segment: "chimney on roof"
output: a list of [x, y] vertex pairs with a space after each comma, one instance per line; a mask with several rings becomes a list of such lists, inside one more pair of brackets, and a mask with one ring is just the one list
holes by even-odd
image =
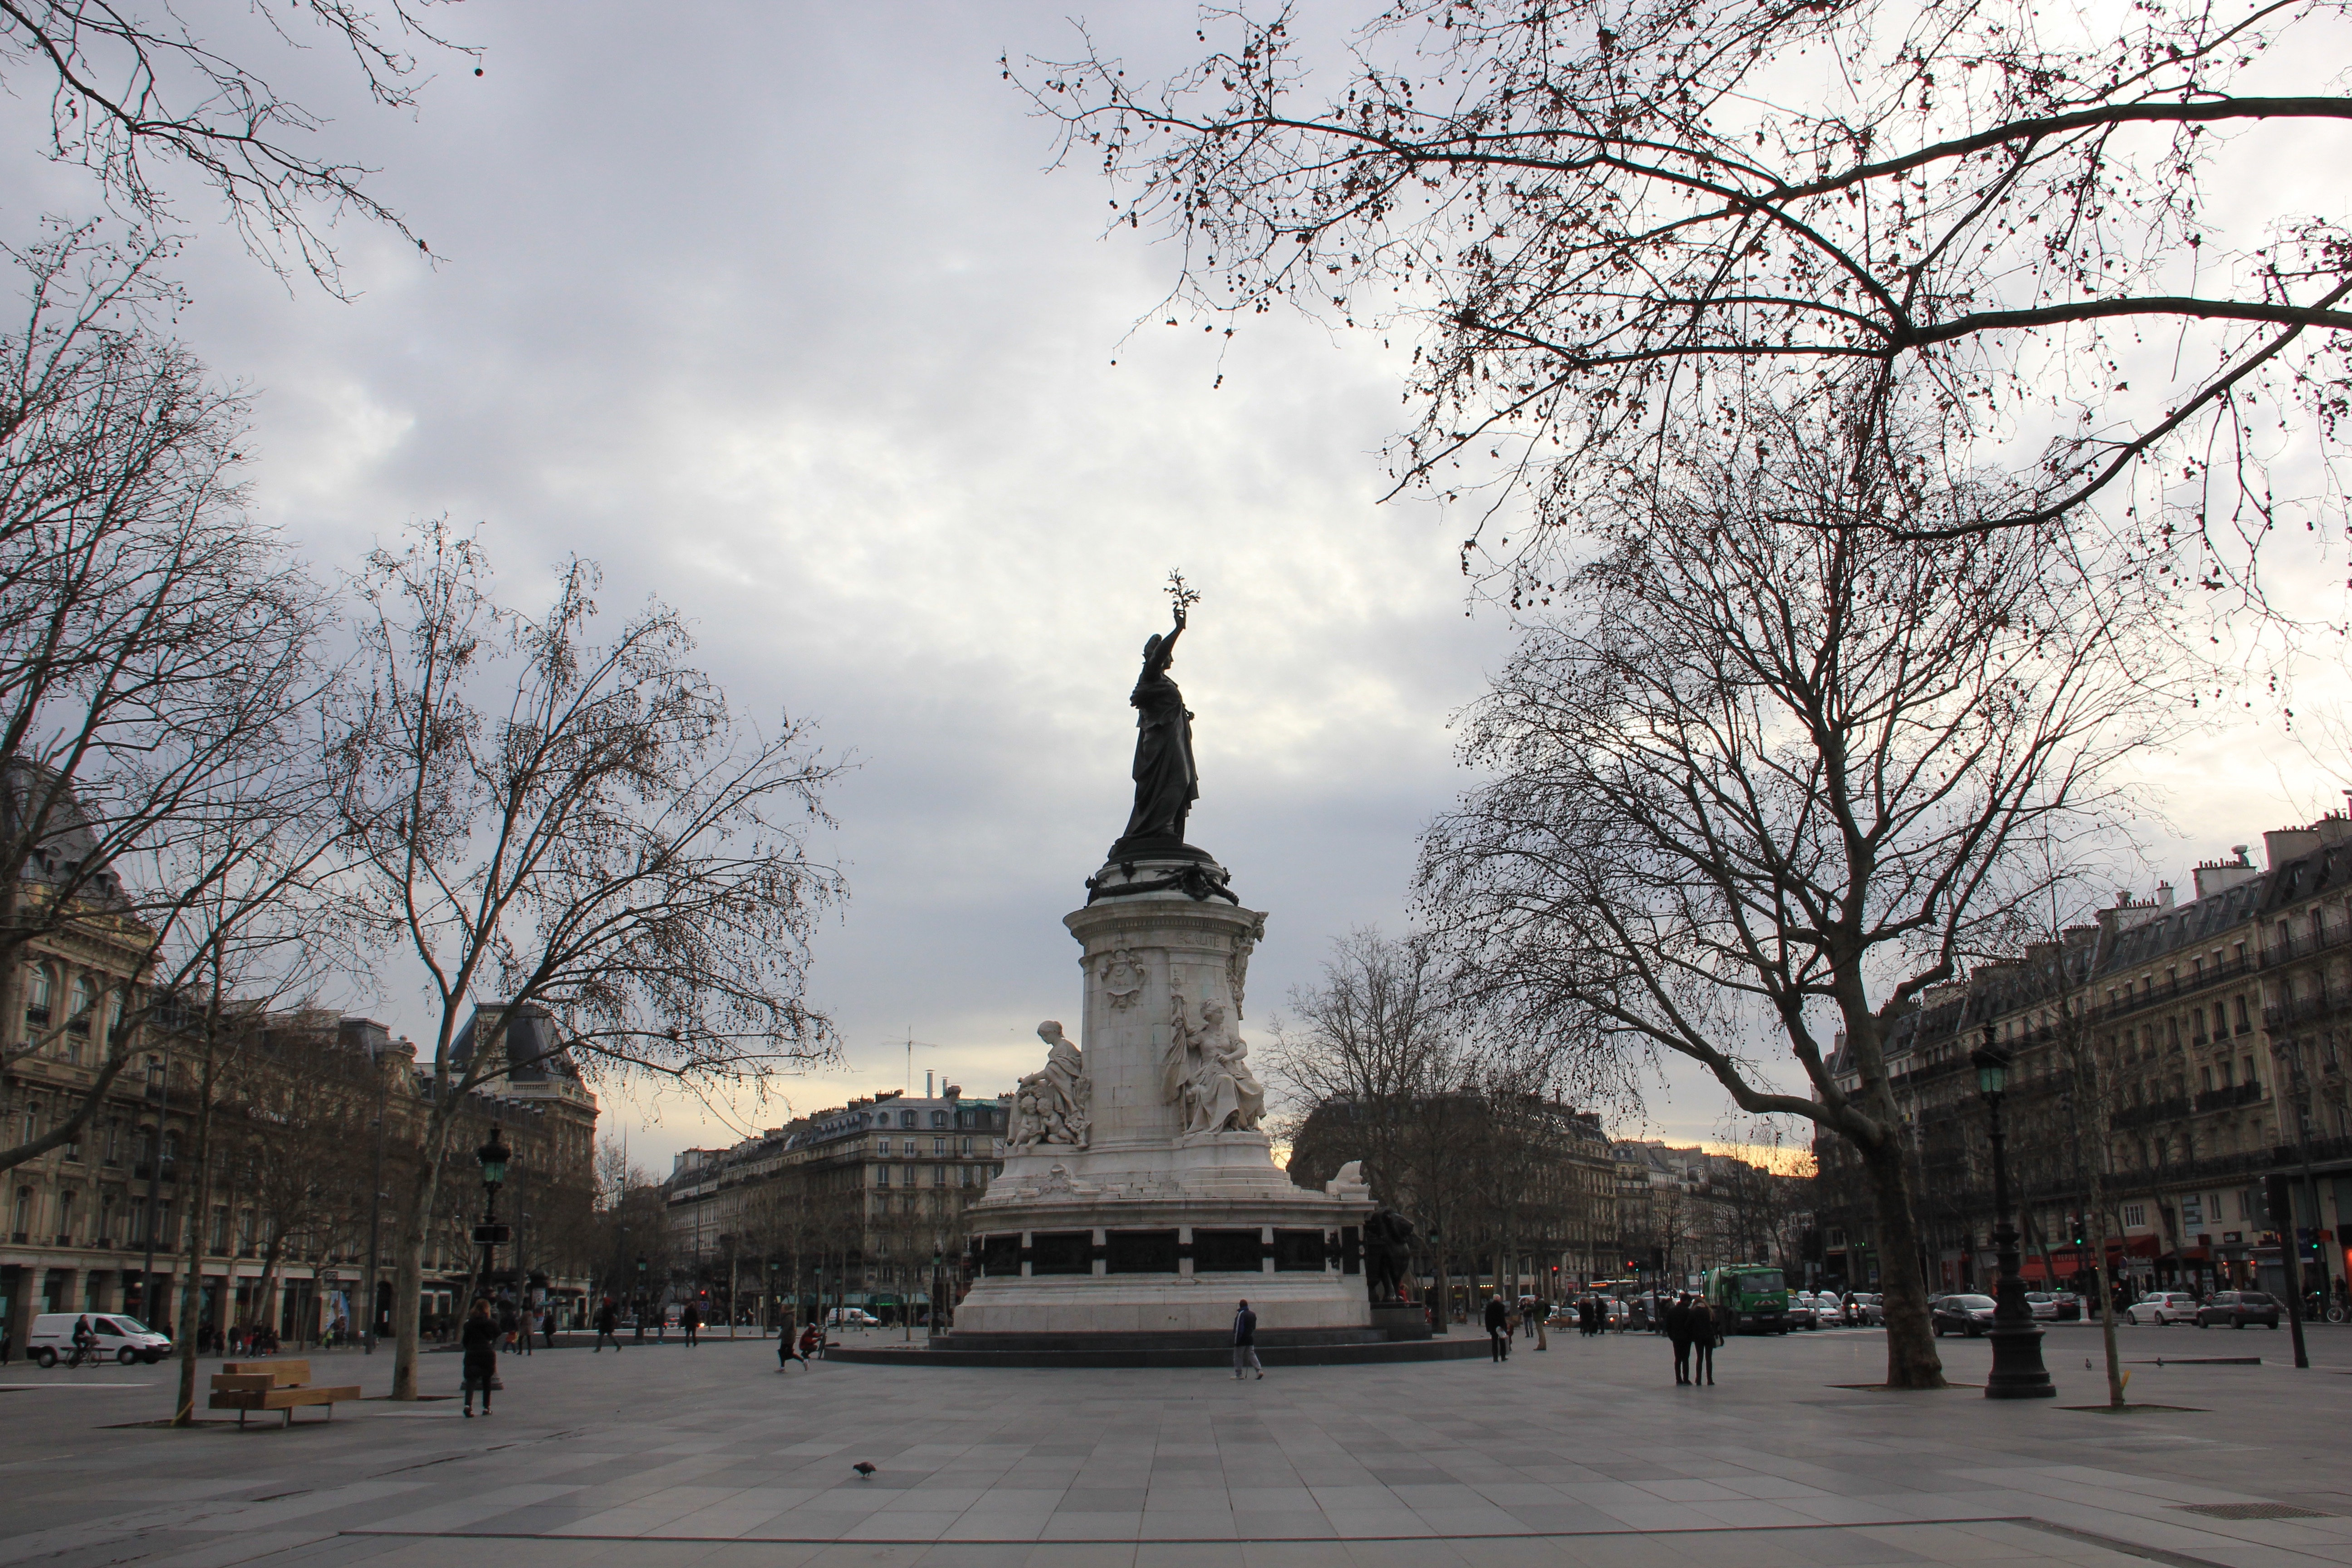
[[2249, 845], [2231, 846], [2235, 860], [2200, 863], [2193, 871], [2195, 896], [2201, 899], [2216, 894], [2254, 879], [2259, 874], [2249, 858]]
[[2164, 909], [2173, 908], [2175, 903], [2174, 890], [2169, 881], [2160, 881], [2158, 885], [2155, 897], [2155, 901], [2158, 907]]
[[2263, 835], [2268, 868], [2274, 870], [2286, 862], [2318, 850], [2322, 843], [2320, 832], [2314, 826], [2267, 831]]
[[934, 1069], [926, 1069], [926, 1082], [925, 1100], [934, 1098]]

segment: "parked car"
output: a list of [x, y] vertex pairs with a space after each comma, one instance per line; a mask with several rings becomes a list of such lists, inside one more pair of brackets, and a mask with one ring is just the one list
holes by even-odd
[[2057, 1310], [2055, 1315], [2058, 1321], [2080, 1321], [2084, 1312], [2084, 1300], [2075, 1292], [2061, 1290], [2050, 1293]]
[[1813, 1302], [1816, 1311], [1817, 1326], [1822, 1328], [1833, 1328], [1841, 1326], [1843, 1321], [1843, 1306], [1836, 1293], [1832, 1291], [1821, 1291], [1814, 1294]]
[[1801, 1290], [1790, 1290], [1788, 1294], [1786, 1317], [1789, 1327], [1811, 1330], [1818, 1328], [1817, 1310], [1811, 1294]]
[[2225, 1326], [2242, 1330], [2251, 1322], [2260, 1322], [2273, 1330], [2279, 1328], [2281, 1306], [2277, 1299], [2264, 1292], [2226, 1290], [2217, 1292], [2196, 1311], [2194, 1320], [2199, 1327]]
[[2125, 1309], [2122, 1314], [2126, 1321], [2136, 1325], [2151, 1322], [2159, 1325], [2196, 1321], [2198, 1304], [2193, 1296], [2184, 1292], [2157, 1292], [2147, 1296]]
[[87, 1317], [96, 1336], [96, 1359], [125, 1365], [139, 1362], [153, 1365], [171, 1352], [171, 1340], [137, 1321], [121, 1314], [94, 1313], [46, 1313], [37, 1315], [26, 1345], [28, 1357], [46, 1369], [71, 1357], [74, 1328], [79, 1319]]
[[881, 1327], [881, 1319], [861, 1309], [835, 1308], [828, 1313], [825, 1322], [827, 1329]]
[[1931, 1324], [1933, 1334], [1939, 1338], [1948, 1331], [1963, 1333], [1971, 1337], [1982, 1335], [1991, 1325], [1995, 1306], [1994, 1299], [1980, 1294], [1958, 1293], [1937, 1298], [1931, 1304]]
[[2032, 1318], [2038, 1321], [2057, 1321], [2059, 1314], [2057, 1300], [2053, 1292], [2030, 1292], [2024, 1297]]

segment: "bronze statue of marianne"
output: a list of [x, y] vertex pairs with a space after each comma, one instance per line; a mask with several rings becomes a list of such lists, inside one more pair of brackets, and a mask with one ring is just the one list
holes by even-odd
[[1192, 714], [1185, 707], [1181, 690], [1169, 675], [1174, 647], [1185, 627], [1187, 595], [1177, 595], [1172, 630], [1150, 637], [1144, 647], [1141, 673], [1129, 699], [1138, 711], [1139, 734], [1132, 769], [1135, 790], [1133, 808], [1120, 845], [1163, 840], [1182, 844], [1191, 805], [1199, 795], [1191, 728]]

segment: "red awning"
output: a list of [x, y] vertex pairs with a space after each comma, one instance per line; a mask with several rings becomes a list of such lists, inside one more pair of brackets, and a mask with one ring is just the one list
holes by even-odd
[[2021, 1261], [2021, 1277], [2030, 1280], [2038, 1280], [2046, 1277], [2042, 1258], [2038, 1255], [2026, 1255]]

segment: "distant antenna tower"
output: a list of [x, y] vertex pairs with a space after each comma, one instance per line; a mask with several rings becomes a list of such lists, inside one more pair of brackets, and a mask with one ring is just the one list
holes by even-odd
[[907, 1036], [903, 1043], [906, 1053], [906, 1091], [911, 1098], [911, 1057], [913, 1048], [943, 1048], [933, 1043], [918, 1041], [912, 1037], [910, 1025]]

